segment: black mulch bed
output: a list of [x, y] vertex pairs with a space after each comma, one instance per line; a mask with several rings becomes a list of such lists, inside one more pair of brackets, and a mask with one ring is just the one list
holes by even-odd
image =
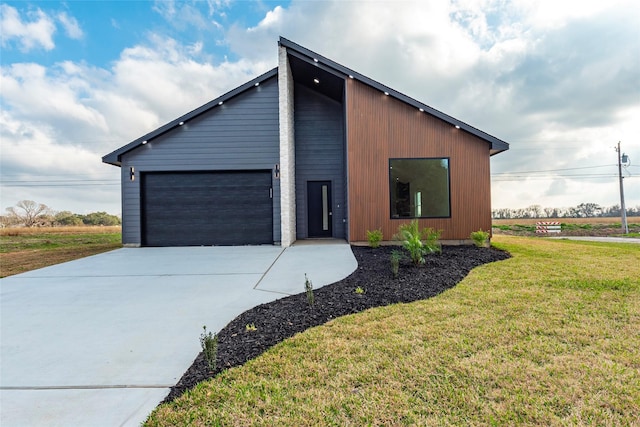
[[[218, 350], [216, 371], [210, 371], [202, 353], [198, 355], [194, 362], [170, 392], [163, 402], [170, 402], [201, 381], [211, 378], [223, 370], [240, 365], [258, 356], [274, 345], [306, 329], [323, 324], [332, 319], [345, 315], [360, 312], [367, 309], [397, 303], [405, 303], [430, 298], [456, 285], [476, 266], [509, 258], [510, 254], [496, 249], [478, 248], [471, 246], [446, 246], [441, 255], [429, 255], [424, 266], [414, 267], [408, 259], [401, 261], [398, 278], [393, 279], [390, 266], [390, 252], [398, 247], [382, 247], [375, 249], [367, 247], [351, 246], [359, 267], [350, 276], [338, 282], [313, 290], [315, 304], [310, 308], [304, 289], [304, 277], [300, 282], [301, 293], [260, 305], [241, 314], [218, 333]], [[245, 329], [248, 324], [254, 324], [257, 329], [253, 332]], [[363, 289], [364, 293], [355, 293], [358, 287]]]

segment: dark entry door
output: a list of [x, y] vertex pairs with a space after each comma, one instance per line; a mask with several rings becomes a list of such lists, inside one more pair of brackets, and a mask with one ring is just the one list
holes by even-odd
[[307, 192], [308, 204], [307, 208], [308, 222], [308, 237], [332, 237], [332, 215], [331, 192], [331, 181], [309, 181], [307, 184]]

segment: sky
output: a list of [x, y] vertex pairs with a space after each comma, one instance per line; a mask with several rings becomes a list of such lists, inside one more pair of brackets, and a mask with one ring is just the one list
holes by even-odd
[[276, 66], [278, 36], [282, 36], [509, 143], [511, 150], [491, 157], [492, 208], [570, 207], [587, 202], [609, 207], [620, 203], [616, 146], [619, 141], [630, 162], [623, 169], [626, 207], [640, 206], [640, 4], [635, 0], [398, 0], [248, 1], [244, 0], [172, 1], [10, 1], [0, 3], [0, 211], [24, 199], [46, 204], [54, 210], [81, 213], [103, 211], [118, 215], [121, 211], [119, 168], [101, 163], [101, 157]]

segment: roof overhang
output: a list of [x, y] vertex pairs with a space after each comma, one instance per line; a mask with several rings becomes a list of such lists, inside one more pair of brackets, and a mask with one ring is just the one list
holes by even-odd
[[[425, 113], [440, 119], [489, 143], [491, 156], [509, 149], [509, 144], [472, 126], [363, 75], [299, 45], [281, 36], [278, 44], [286, 49], [295, 82], [299, 83], [320, 92], [337, 101], [342, 101], [344, 93], [344, 80], [349, 79], [354, 79], [393, 97]], [[278, 75], [277, 67], [269, 71], [192, 111], [108, 154], [102, 158], [102, 162], [121, 167], [121, 159], [122, 155], [182, 125], [192, 119], [220, 106], [225, 102], [238, 95]]]
[[103, 157], [102, 162], [117, 166], [121, 166], [121, 159], [122, 155], [174, 129], [183, 125], [190, 120], [203, 114], [211, 110], [219, 107], [232, 98], [246, 91], [258, 86], [265, 81], [277, 76], [278, 70], [275, 68], [230, 91], [200, 107], [180, 117], [141, 137]]
[[[472, 126], [393, 89], [329, 59], [291, 41], [281, 36], [278, 45], [286, 47], [295, 81], [307, 85], [313, 79], [312, 75], [320, 73], [340, 79], [354, 79], [378, 90], [412, 106], [422, 112], [432, 115], [489, 143], [491, 156], [509, 149], [509, 144]], [[335, 95], [326, 94], [335, 99]], [[333, 81], [332, 86], [338, 86]]]

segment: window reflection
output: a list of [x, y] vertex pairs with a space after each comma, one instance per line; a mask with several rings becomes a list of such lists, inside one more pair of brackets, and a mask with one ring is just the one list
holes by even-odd
[[449, 164], [449, 158], [431, 158], [427, 159], [390, 159], [390, 186], [391, 218], [417, 218], [440, 217], [450, 217]]

